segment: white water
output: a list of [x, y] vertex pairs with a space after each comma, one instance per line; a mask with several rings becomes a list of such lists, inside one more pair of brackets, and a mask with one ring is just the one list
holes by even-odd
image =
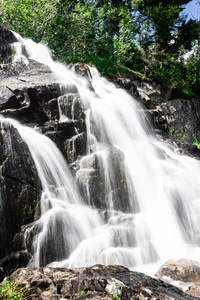
[[[95, 92], [91, 91], [88, 87], [88, 82], [61, 64], [52, 60], [49, 50], [44, 45], [38, 45], [30, 40], [23, 39], [17, 35], [19, 41], [18, 48], [18, 58], [20, 57], [19, 46], [23, 44], [29, 57], [48, 65], [57, 75], [58, 81], [65, 85], [76, 85], [82, 102], [86, 110], [86, 117], [88, 138], [87, 157], [83, 158], [82, 165], [86, 164], [91, 155], [95, 153], [101, 157], [101, 161], [105, 171], [105, 177], [108, 190], [106, 196], [107, 208], [112, 211], [107, 225], [103, 220], [98, 211], [85, 205], [78, 192], [76, 186], [64, 161], [53, 143], [42, 135], [11, 120], [2, 120], [3, 123], [8, 122], [15, 126], [28, 146], [34, 159], [43, 188], [42, 203], [42, 216], [40, 220], [43, 229], [36, 240], [34, 265], [44, 265], [45, 261], [42, 248], [49, 245], [48, 238], [49, 233], [54, 248], [61, 251], [62, 255], [54, 256], [52, 266], [64, 266], [68, 267], [89, 266], [97, 263], [108, 264], [119, 264], [148, 273], [152, 274], [157, 266], [168, 259], [177, 258], [187, 258], [199, 260], [200, 228], [198, 222], [200, 214], [200, 163], [194, 159], [184, 156], [179, 156], [165, 144], [156, 139], [141, 107], [124, 91], [117, 88], [99, 75], [95, 68], [90, 68], [91, 76], [91, 82]], [[111, 177], [112, 166], [106, 151], [110, 146], [105, 145], [112, 145], [124, 154], [124, 171], [127, 182], [129, 197], [128, 201], [129, 213], [114, 212], [115, 208], [112, 196]], [[61, 243], [55, 238], [62, 227]], [[68, 121], [68, 116], [61, 112], [61, 121]], [[88, 194], [88, 203], [94, 203]]]

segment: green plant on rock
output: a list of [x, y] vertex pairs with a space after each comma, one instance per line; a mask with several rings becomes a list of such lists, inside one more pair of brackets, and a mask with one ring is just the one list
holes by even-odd
[[22, 300], [26, 299], [27, 290], [26, 289], [22, 287], [18, 284], [13, 281], [9, 281], [9, 280], [0, 284], [0, 299], [3, 300]]
[[195, 145], [199, 150], [200, 148], [200, 141], [199, 140], [196, 140], [191, 144]]
[[121, 300], [121, 298], [117, 296], [113, 295], [110, 295], [110, 296], [112, 299]]
[[168, 128], [168, 134], [173, 137], [182, 141], [186, 141], [185, 132], [186, 131], [180, 130], [182, 131], [177, 130], [175, 131], [173, 127], [174, 126], [169, 125]]
[[78, 294], [80, 295], [85, 294], [87, 287], [86, 287], [82, 290], [78, 290], [77, 293]]

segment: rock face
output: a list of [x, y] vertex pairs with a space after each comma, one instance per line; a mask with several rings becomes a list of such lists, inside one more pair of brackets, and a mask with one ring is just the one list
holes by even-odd
[[63, 269], [39, 268], [19, 269], [10, 277], [17, 283], [28, 290], [27, 296], [34, 300], [47, 299], [94, 299], [102, 299], [106, 300], [113, 299], [129, 300], [144, 299], [153, 299], [157, 300], [166, 299], [189, 299], [198, 299], [198, 298], [185, 294], [177, 288], [160, 280], [157, 280], [143, 274], [129, 271], [128, 269], [120, 266], [105, 266], [97, 265], [89, 268], [82, 268], [71, 270]]
[[177, 139], [187, 142], [191, 143], [195, 141], [195, 140], [200, 141], [200, 112], [200, 104], [198, 99], [178, 99], [180, 98], [173, 99], [167, 92], [163, 90], [161, 86], [153, 82], [141, 81], [134, 80], [125, 78], [118, 78], [114, 81], [125, 89], [146, 107], [147, 112], [150, 118], [156, 127], [156, 128], [161, 130], [167, 133], [171, 136]]
[[199, 113], [200, 109], [200, 105], [199, 101], [194, 99], [193, 100], [177, 99], [175, 100], [171, 100], [165, 103], [160, 104], [154, 108], [149, 110], [157, 127], [163, 130], [172, 136], [181, 140], [192, 143], [196, 140], [200, 141], [200, 130], [199, 132], [200, 124], [200, 115]]
[[[12, 251], [12, 239], [16, 233], [20, 232], [22, 225], [33, 222], [36, 205], [39, 201], [40, 189], [40, 182], [33, 161], [26, 145], [22, 140], [17, 131], [11, 126], [4, 126], [0, 132], [0, 151], [1, 155], [0, 159], [1, 169], [0, 183], [1, 187], [0, 220], [1, 224], [0, 239], [1, 240], [0, 247], [0, 258], [4, 257]], [[22, 248], [17, 250], [24, 250], [23, 246]]]

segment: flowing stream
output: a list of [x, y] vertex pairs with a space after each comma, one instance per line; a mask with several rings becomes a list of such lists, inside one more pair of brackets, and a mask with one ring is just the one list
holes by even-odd
[[[13, 125], [17, 130], [29, 148], [37, 169], [42, 185], [43, 191], [41, 199], [42, 215], [38, 222], [42, 228], [35, 241], [34, 266], [43, 266], [50, 262], [52, 266], [59, 266], [72, 268], [82, 266], [89, 266], [97, 263], [106, 264], [118, 264], [147, 273], [152, 274], [161, 263], [171, 258], [182, 258], [199, 259], [200, 233], [199, 219], [200, 215], [200, 165], [197, 160], [184, 156], [177, 155], [174, 150], [154, 136], [151, 126], [143, 112], [143, 108], [129, 95], [123, 90], [116, 87], [105, 79], [101, 77], [95, 68], [90, 68], [90, 82], [60, 63], [52, 60], [50, 52], [47, 47], [22, 38], [16, 34], [19, 42], [15, 44], [17, 55], [15, 59], [22, 58], [22, 46], [26, 49], [29, 58], [36, 60], [49, 66], [56, 75], [64, 90], [67, 85], [76, 85], [80, 98], [85, 109], [88, 141], [87, 148], [87, 155], [82, 158], [77, 176], [85, 168], [89, 168], [92, 156], [98, 157], [103, 171], [106, 189], [105, 200], [109, 216], [106, 222], [101, 211], [95, 208], [89, 189], [86, 189], [86, 201], [82, 199], [75, 180], [72, 176], [64, 159], [52, 141], [35, 130], [21, 125], [14, 120], [1, 118], [1, 122], [6, 126]], [[122, 198], [115, 200], [114, 193], [118, 188], [112, 159], [109, 154], [110, 149], [116, 151], [123, 159], [123, 174], [126, 185], [126, 203], [119, 203]], [[60, 115], [60, 122], [68, 121], [69, 117], [66, 112], [61, 110]], [[52, 255], [51, 259], [47, 259], [48, 248]]]

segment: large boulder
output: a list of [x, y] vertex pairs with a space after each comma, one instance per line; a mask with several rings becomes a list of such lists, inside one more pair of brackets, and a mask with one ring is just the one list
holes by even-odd
[[107, 266], [97, 265], [89, 268], [81, 268], [72, 270], [68, 269], [36, 268], [20, 269], [13, 273], [10, 279], [14, 279], [16, 284], [19, 284], [27, 290], [27, 295], [32, 299], [36, 299], [40, 300], [49, 299], [55, 300], [62, 299], [89, 299], [100, 300], [119, 299], [123, 300], [150, 299], [158, 300], [165, 299], [177, 299], [181, 300], [185, 299], [192, 300], [197, 298], [187, 295], [177, 288], [160, 280], [157, 280], [141, 273], [133, 272], [122, 266]]
[[187, 259], [180, 259], [178, 260], [170, 260], [166, 262], [158, 269], [157, 274], [158, 277], [167, 282], [172, 282], [173, 284], [177, 284], [185, 289], [185, 290], [188, 294], [200, 297], [200, 264], [199, 262]]
[[200, 282], [200, 263], [192, 260], [184, 259], [180, 259], [178, 260], [170, 260], [165, 263], [161, 266], [157, 272], [157, 275], [161, 277], [166, 276], [167, 276], [175, 280], [186, 282]]

